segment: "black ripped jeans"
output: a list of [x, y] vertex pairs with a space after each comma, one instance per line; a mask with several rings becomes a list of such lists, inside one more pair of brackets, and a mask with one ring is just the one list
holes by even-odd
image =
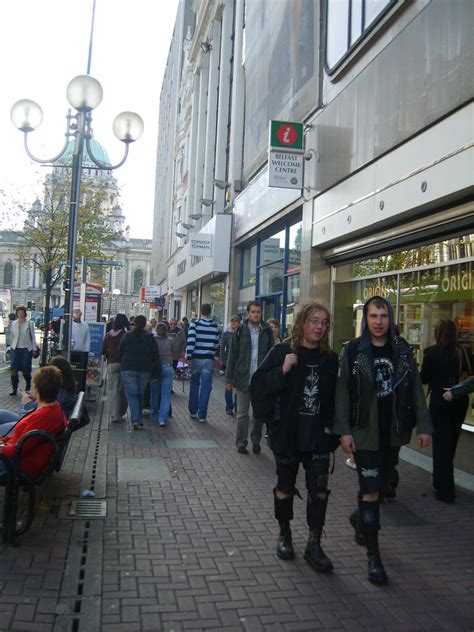
[[277, 490], [289, 495], [293, 495], [300, 463], [302, 464], [305, 471], [306, 488], [310, 496], [314, 497], [318, 494], [327, 494], [328, 489], [329, 456], [329, 452], [310, 452], [298, 453], [291, 457], [282, 457], [275, 455], [277, 479]]

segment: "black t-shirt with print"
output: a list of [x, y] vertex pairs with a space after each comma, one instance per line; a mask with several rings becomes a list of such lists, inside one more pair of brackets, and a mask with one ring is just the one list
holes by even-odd
[[383, 347], [372, 345], [372, 349], [374, 365], [374, 377], [377, 397], [379, 428], [379, 447], [382, 448], [390, 446], [391, 440], [391, 424], [393, 392], [393, 381], [394, 369], [392, 348], [389, 341]]
[[317, 448], [320, 432], [320, 402], [319, 379], [319, 371], [321, 354], [319, 349], [310, 349], [301, 347], [299, 350], [299, 356], [304, 365], [305, 384], [298, 413], [297, 424], [296, 450], [300, 452], [313, 452]]

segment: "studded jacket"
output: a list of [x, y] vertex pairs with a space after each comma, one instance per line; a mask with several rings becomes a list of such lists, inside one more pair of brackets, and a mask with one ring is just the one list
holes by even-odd
[[[338, 378], [336, 388], [336, 406], [334, 432], [341, 435], [353, 435], [357, 449], [370, 450], [377, 450], [379, 445], [378, 409], [374, 377], [368, 350], [360, 338], [344, 344], [341, 352]], [[411, 348], [403, 338], [394, 335], [392, 342], [394, 368], [391, 427], [391, 446], [396, 447], [409, 443], [412, 430], [416, 425], [417, 434], [432, 434], [432, 427], [418, 371], [413, 356]]]

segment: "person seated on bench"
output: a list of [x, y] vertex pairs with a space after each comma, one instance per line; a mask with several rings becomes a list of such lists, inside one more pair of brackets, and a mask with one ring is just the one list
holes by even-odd
[[[17, 444], [24, 434], [33, 430], [42, 430], [49, 433], [59, 440], [62, 436], [67, 424], [67, 419], [57, 399], [62, 383], [61, 371], [56, 366], [47, 366], [36, 371], [33, 376], [33, 385], [32, 390], [36, 400], [36, 408], [21, 419], [15, 426], [8, 436], [3, 436], [0, 440], [0, 450], [8, 459], [14, 457]], [[21, 470], [29, 476], [34, 477], [40, 474], [48, 462], [53, 452], [52, 443], [44, 442], [41, 437], [35, 437], [27, 442], [23, 450], [20, 465]], [[5, 472], [5, 465], [0, 461], [0, 475]]]
[[[64, 356], [54, 356], [50, 361], [50, 366], [55, 366], [60, 369], [62, 378], [62, 385], [59, 391], [57, 398], [67, 418], [69, 418], [74, 408], [77, 399], [75, 378], [70, 364]], [[36, 408], [36, 403], [34, 395], [31, 391], [26, 391], [22, 396], [22, 400], [19, 413], [15, 413], [7, 410], [0, 409], [0, 436], [5, 436], [16, 424], [24, 415]]]

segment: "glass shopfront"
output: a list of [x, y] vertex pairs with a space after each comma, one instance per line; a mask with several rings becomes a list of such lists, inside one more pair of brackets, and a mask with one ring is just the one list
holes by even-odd
[[243, 248], [241, 259], [240, 282], [241, 289], [255, 284], [255, 296], [263, 305], [263, 319], [275, 318], [281, 322], [283, 336], [287, 333], [293, 322], [295, 308], [299, 301], [300, 289], [301, 247], [302, 229], [301, 210], [279, 223], [277, 230], [274, 227], [272, 232], [267, 232], [261, 235], [255, 244]]
[[292, 324], [294, 311], [299, 298], [301, 259], [301, 243], [302, 223], [299, 217], [297, 221], [288, 221], [282, 229], [259, 242], [257, 264], [257, 296], [263, 305], [263, 319], [274, 318], [280, 321], [282, 328], [282, 334], [286, 335]]
[[224, 321], [225, 301], [225, 284], [223, 280], [219, 282], [215, 282], [210, 284], [210, 299], [213, 310], [212, 314], [215, 321], [221, 325], [223, 325]]
[[[392, 303], [401, 334], [412, 345], [418, 365], [422, 362], [424, 348], [434, 343], [434, 329], [439, 320], [448, 318], [454, 320], [457, 326], [460, 343], [473, 350], [474, 336], [474, 234], [375, 258], [334, 267], [334, 350], [339, 351], [343, 342], [360, 334], [363, 304], [373, 295], [382, 295]], [[465, 421], [474, 425], [474, 412], [471, 406]]]

